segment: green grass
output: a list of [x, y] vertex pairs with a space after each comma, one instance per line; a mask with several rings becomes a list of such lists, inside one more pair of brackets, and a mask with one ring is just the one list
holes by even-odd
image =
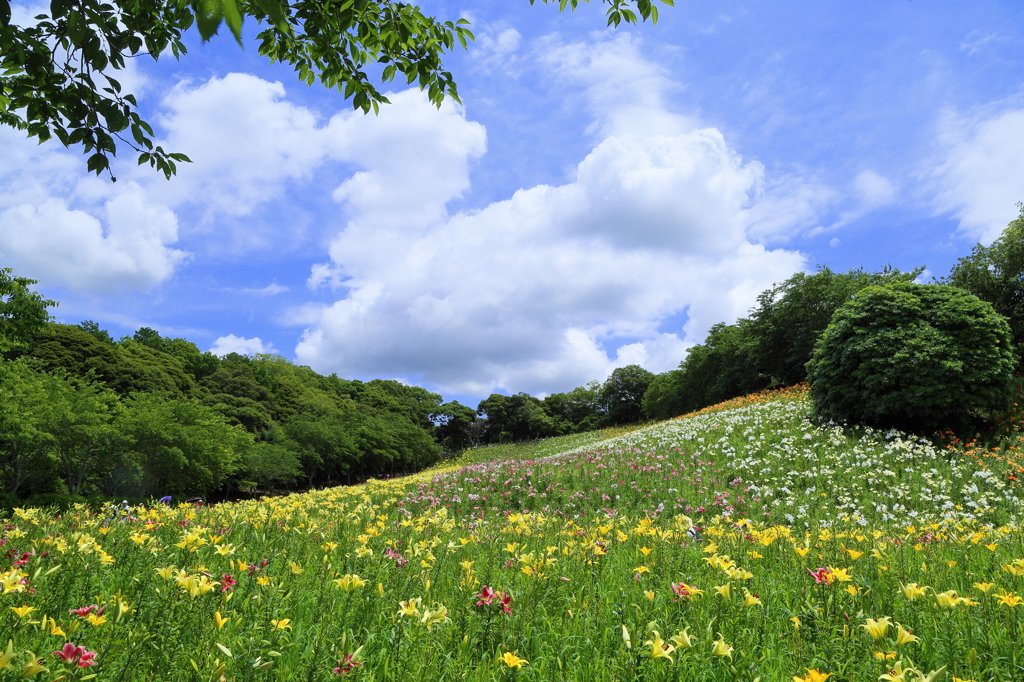
[[[1024, 679], [1018, 643], [1024, 636], [1024, 605], [1012, 606], [1024, 589], [1024, 555], [1019, 488], [971, 456], [896, 434], [813, 426], [801, 392], [735, 402], [734, 406], [615, 435], [598, 432], [532, 443], [478, 449], [465, 454], [464, 467], [366, 485], [214, 507], [143, 510], [135, 522], [101, 519], [79, 509], [57, 519], [48, 511], [21, 511], [5, 526], [3, 552], [25, 565], [0, 567], [0, 628], [12, 641], [2, 680], [27, 677], [116, 680], [481, 680], [813, 680], [816, 670], [836, 681], [899, 679], [915, 682], [945, 667], [934, 679], [987, 681]], [[80, 668], [53, 655], [67, 640], [95, 652], [97, 665]], [[96, 625], [68, 611], [93, 604], [107, 609]], [[511, 597], [506, 615], [497, 598], [488, 599], [484, 586]], [[917, 639], [897, 645], [898, 622]], [[35, 673], [29, 662], [39, 657], [48, 671]]]

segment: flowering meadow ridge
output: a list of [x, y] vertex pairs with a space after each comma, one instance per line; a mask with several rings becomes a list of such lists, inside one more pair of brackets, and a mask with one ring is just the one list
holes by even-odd
[[900, 434], [813, 424], [805, 391], [794, 389], [740, 399], [693, 415], [618, 435], [584, 434], [527, 446], [472, 450], [466, 458], [503, 457], [416, 476], [215, 507], [135, 508], [130, 515], [19, 509], [4, 522], [0, 541], [0, 680], [408, 680], [665, 680], [982, 682], [1024, 679], [1024, 547], [1020, 526], [1024, 513], [1014, 458], [956, 441], [944, 447]]

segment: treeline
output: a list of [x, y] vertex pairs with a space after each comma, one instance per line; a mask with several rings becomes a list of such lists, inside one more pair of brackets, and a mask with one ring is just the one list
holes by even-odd
[[[829, 325], [837, 309], [867, 287], [914, 281], [925, 268], [904, 272], [890, 268], [871, 273], [857, 268], [841, 274], [822, 266], [815, 274], [800, 273], [762, 293], [747, 317], [730, 324], [713, 325], [704, 343], [693, 347], [677, 369], [654, 377], [642, 401], [643, 415], [650, 419], [668, 419], [718, 402], [768, 388], [793, 385], [807, 380], [807, 366], [819, 338]], [[1009, 324], [1019, 374], [1024, 367], [1024, 246], [1024, 205], [1018, 205], [1021, 213], [990, 246], [976, 245], [969, 256], [959, 259], [948, 274], [934, 283], [955, 286], [989, 303]]]
[[475, 411], [422, 388], [384, 380], [363, 382], [322, 375], [277, 356], [214, 355], [181, 338], [165, 338], [148, 327], [117, 341], [93, 322], [71, 325], [49, 323], [46, 308], [54, 306], [29, 288], [34, 282], [0, 271], [0, 505], [61, 503], [93, 497], [206, 496], [320, 485], [419, 470], [470, 444]]
[[[714, 324], [703, 343], [692, 347], [678, 368], [657, 376], [635, 365], [615, 370], [604, 384], [594, 383], [541, 399], [522, 393], [511, 396], [495, 394], [478, 404], [478, 413], [487, 419], [475, 425], [479, 442], [490, 443], [546, 437], [645, 420], [664, 420], [733, 398], [766, 389], [794, 385], [807, 380], [807, 367], [818, 341], [840, 307], [869, 286], [888, 286], [915, 281], [925, 268], [905, 272], [889, 267], [871, 273], [859, 267], [841, 274], [823, 266], [813, 274], [801, 272], [761, 293], [748, 315], [731, 324]], [[991, 246], [976, 245], [969, 256], [959, 259], [948, 275], [934, 283], [956, 286], [987, 302], [1009, 323], [1020, 373], [1024, 348], [1024, 205], [1020, 206], [1021, 214]]]

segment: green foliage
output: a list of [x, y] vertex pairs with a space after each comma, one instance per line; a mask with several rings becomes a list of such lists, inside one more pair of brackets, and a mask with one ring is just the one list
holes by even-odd
[[685, 377], [684, 370], [676, 369], [656, 376], [652, 381], [642, 399], [641, 408], [645, 417], [654, 420], [666, 420], [686, 413], [688, 409], [687, 395], [682, 384]]
[[758, 304], [750, 313], [750, 333], [754, 340], [750, 358], [759, 374], [765, 376], [770, 386], [791, 386], [806, 380], [806, 364], [812, 355], [816, 341], [828, 325], [835, 311], [866, 286], [913, 281], [924, 269], [920, 268], [907, 272], [887, 267], [877, 272], [866, 272], [860, 267], [844, 273], [836, 273], [822, 266], [815, 274], [801, 272], [763, 292], [758, 298]]
[[807, 369], [816, 413], [822, 419], [844, 420], [884, 428], [896, 428], [912, 432], [930, 432], [942, 427], [962, 424], [974, 413], [1005, 406], [1010, 396], [1012, 370], [1016, 360], [1011, 349], [1011, 335], [1006, 321], [987, 302], [952, 286], [899, 283], [888, 286], [869, 286], [837, 310], [829, 327], [820, 339]]
[[577, 387], [566, 393], [558, 393], [547, 396], [543, 402], [545, 409], [552, 417], [566, 425], [566, 430], [578, 433], [586, 432], [600, 427], [603, 422], [602, 407], [600, 401], [601, 384], [595, 380], [585, 386]]
[[[139, 115], [135, 95], [124, 92], [113, 74], [125, 67], [126, 59], [149, 54], [154, 60], [169, 52], [176, 59], [187, 52], [181, 36], [195, 23], [205, 42], [225, 23], [240, 44], [244, 19], [250, 16], [265, 27], [258, 35], [260, 56], [293, 66], [300, 81], [336, 89], [359, 110], [376, 112], [387, 99], [371, 82], [366, 69], [380, 64], [382, 84], [398, 77], [425, 90], [431, 102], [439, 106], [446, 96], [459, 101], [455, 80], [445, 68], [441, 58], [458, 44], [464, 49], [474, 37], [465, 18], [447, 22], [425, 15], [418, 6], [381, 0], [347, 0], [327, 3], [310, 0], [204, 0], [192, 3], [169, 0], [86, 0], [78, 3], [56, 0], [28, 26], [11, 25], [9, 0], [0, 0], [0, 124], [13, 126], [42, 141], [55, 137], [65, 146], [82, 145], [90, 173], [110, 172], [110, 157], [126, 145], [138, 154], [138, 164], [148, 164], [170, 178], [179, 162], [190, 162], [187, 156], [154, 146], [152, 127]], [[651, 0], [608, 0], [608, 25], [658, 19], [658, 12]], [[560, 0], [558, 8], [576, 7], [578, 0]]]
[[1021, 213], [990, 246], [976, 245], [969, 256], [959, 259], [943, 282], [959, 287], [992, 304], [995, 310], [1006, 318], [1010, 327], [1018, 360], [1018, 371], [1024, 371], [1024, 203], [1017, 205]]
[[0, 472], [3, 476], [5, 492], [16, 496], [24, 485], [43, 470], [54, 437], [46, 431], [45, 425], [51, 414], [51, 384], [45, 375], [36, 371], [24, 360], [8, 361], [0, 360]]
[[602, 386], [598, 397], [606, 415], [607, 423], [614, 425], [634, 423], [641, 420], [641, 405], [644, 394], [656, 375], [637, 365], [629, 365], [624, 367], [614, 369]]
[[118, 379], [118, 368], [122, 361], [116, 346], [99, 341], [95, 334], [90, 333], [77, 326], [50, 323], [38, 337], [26, 354], [38, 360], [43, 368], [52, 371], [58, 370], [66, 372], [71, 375], [84, 377], [91, 372], [99, 379], [105, 382], [116, 383]]
[[823, 267], [813, 274], [799, 273], [761, 293], [748, 318], [742, 318], [730, 325], [719, 323], [711, 328], [705, 342], [692, 348], [678, 369], [660, 377], [643, 400], [643, 413], [653, 419], [667, 419], [733, 398], [772, 387], [796, 385], [806, 379], [806, 363], [811, 359], [816, 341], [825, 330], [835, 311], [859, 291], [868, 286], [912, 281], [923, 269], [904, 272], [891, 268], [869, 273], [859, 268], [840, 274]]
[[198, 494], [205, 496], [218, 489], [224, 480], [236, 471], [252, 444], [252, 437], [240, 427], [231, 425], [217, 412], [193, 399], [168, 399], [164, 396], [151, 394], [136, 394], [126, 402], [126, 409], [116, 424], [126, 443], [126, 449], [135, 456], [139, 476], [133, 477], [126, 469], [112, 487], [127, 494], [132, 487], [136, 488], [135, 495]]
[[35, 337], [44, 330], [50, 318], [46, 308], [55, 307], [58, 303], [44, 298], [29, 288], [38, 281], [22, 277], [13, 277], [11, 268], [0, 268], [0, 354], [5, 354], [22, 349], [31, 344]]

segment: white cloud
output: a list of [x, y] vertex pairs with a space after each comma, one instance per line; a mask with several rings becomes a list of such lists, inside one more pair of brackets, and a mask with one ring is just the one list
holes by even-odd
[[953, 213], [960, 221], [960, 229], [969, 236], [983, 242], [991, 242], [1017, 214], [1016, 203], [1024, 200], [1024, 108], [973, 119], [948, 116], [942, 126], [940, 141], [943, 148], [943, 157], [936, 165], [933, 175], [936, 181], [936, 204], [941, 211]]
[[262, 297], [273, 296], [290, 291], [290, 287], [279, 285], [275, 282], [261, 288], [243, 288], [239, 291], [243, 293], [254, 295]]
[[[186, 153], [194, 163], [180, 163], [175, 181], [152, 186], [152, 190], [171, 206], [187, 202], [202, 207], [205, 219], [211, 221], [218, 216], [247, 216], [262, 203], [281, 196], [287, 181], [308, 178], [323, 158], [325, 133], [317, 124], [317, 116], [308, 109], [286, 102], [284, 86], [278, 82], [269, 82], [249, 74], [231, 73], [222, 78], [213, 78], [196, 87], [185, 81], [173, 89], [163, 101], [164, 111], [158, 119], [168, 134], [163, 142], [165, 149]], [[152, 170], [142, 169], [141, 173], [151, 176]]]
[[138, 184], [130, 181], [116, 184], [86, 175], [81, 157], [64, 151], [52, 144], [41, 147], [18, 131], [0, 128], [0, 148], [4, 150], [5, 161], [0, 172], [0, 259], [20, 274], [44, 281], [47, 285], [63, 285], [75, 290], [93, 292], [148, 289], [169, 278], [188, 255], [170, 246], [178, 240], [177, 217], [166, 207], [152, 201]]
[[[563, 77], [583, 82], [599, 120], [600, 139], [578, 166], [575, 180], [561, 186], [534, 186], [475, 211], [448, 216], [443, 205], [467, 188], [469, 162], [483, 151], [484, 131], [455, 108], [444, 116], [428, 115], [421, 94], [406, 94], [387, 110], [404, 125], [379, 133], [331, 125], [335, 147], [351, 150], [351, 161], [368, 169], [354, 181], [363, 192], [339, 191], [353, 219], [330, 246], [331, 264], [314, 267], [310, 285], [329, 282], [346, 296], [326, 308], [295, 350], [300, 362], [347, 376], [416, 376], [445, 392], [483, 394], [496, 389], [537, 393], [565, 390], [605, 376], [615, 367], [636, 362], [658, 372], [672, 368], [712, 324], [744, 314], [760, 291], [804, 266], [802, 255], [752, 243], [748, 233], [751, 203], [763, 191], [763, 167], [740, 157], [714, 128], [697, 128], [662, 104], [661, 91], [671, 85], [628, 39], [620, 38], [591, 47], [571, 46], [549, 48]], [[686, 312], [685, 336], [658, 331], [665, 316]], [[424, 154], [422, 140], [436, 140], [437, 148]], [[619, 86], [633, 90], [617, 98], [610, 95]]]
[[238, 337], [232, 334], [218, 338], [210, 349], [211, 353], [220, 356], [236, 353], [244, 355], [277, 353], [272, 344], [264, 344], [259, 337], [250, 338]]
[[854, 186], [861, 199], [862, 205], [865, 209], [873, 209], [890, 203], [894, 200], [896, 193], [896, 188], [889, 180], [871, 169], [863, 171], [857, 175], [854, 181]]

